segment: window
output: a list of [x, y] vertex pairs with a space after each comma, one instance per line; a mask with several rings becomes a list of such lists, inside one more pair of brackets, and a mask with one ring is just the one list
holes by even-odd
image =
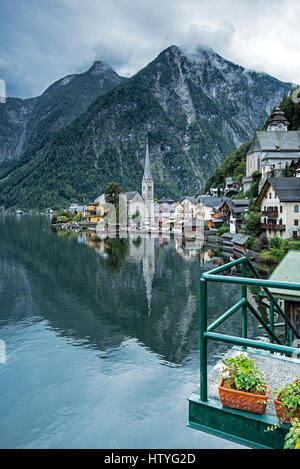
[[269, 195], [269, 199], [273, 198], [272, 197], [272, 193], [270, 191]]
[[296, 220], [294, 220], [294, 226], [298, 226], [299, 224], [298, 219]]
[[294, 208], [294, 212], [297, 213], [299, 212], [299, 205], [295, 205]]
[[284, 212], [283, 211], [283, 207], [281, 205], [280, 207], [280, 213]]

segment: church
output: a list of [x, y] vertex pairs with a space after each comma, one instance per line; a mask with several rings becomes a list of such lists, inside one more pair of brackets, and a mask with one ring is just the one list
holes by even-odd
[[263, 131], [256, 131], [246, 158], [246, 177], [243, 178], [244, 192], [246, 193], [250, 188], [252, 180], [252, 175], [254, 171], [260, 171], [262, 174], [261, 187], [270, 175], [275, 175], [285, 169], [286, 164], [290, 165], [292, 162], [296, 162], [300, 157], [300, 131], [288, 131], [289, 123], [284, 112], [277, 107], [272, 113], [267, 122], [267, 130]]
[[144, 172], [142, 182], [142, 197], [137, 191], [131, 192], [126, 192], [121, 195], [127, 200], [128, 210], [129, 223], [141, 223], [147, 225], [152, 225], [154, 222], [154, 184], [152, 176], [151, 169], [149, 147], [148, 138], [146, 144], [146, 150]]

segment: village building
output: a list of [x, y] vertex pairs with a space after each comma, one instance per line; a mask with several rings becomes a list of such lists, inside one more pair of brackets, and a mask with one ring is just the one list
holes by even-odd
[[224, 195], [229, 198], [233, 196], [238, 194], [240, 191], [240, 184], [239, 182], [232, 179], [232, 177], [228, 177], [227, 179], [226, 177], [226, 185], [224, 191]]
[[154, 203], [154, 213], [155, 223], [159, 223], [163, 226], [165, 225], [169, 225], [169, 226], [174, 224], [174, 220], [175, 208], [176, 203], [174, 200], [170, 199], [160, 199]]
[[246, 198], [242, 199], [227, 199], [224, 203], [222, 209], [223, 213], [223, 217], [225, 220], [226, 224], [228, 224], [230, 229], [230, 233], [235, 234], [239, 232], [242, 227], [243, 219], [244, 216], [248, 216], [250, 200]]
[[300, 157], [300, 131], [288, 131], [288, 127], [289, 123], [286, 118], [284, 113], [277, 107], [271, 115], [267, 123], [267, 130], [261, 131], [257, 131], [254, 136], [252, 143], [246, 157], [246, 176], [243, 180], [244, 190], [245, 194], [249, 190], [251, 185], [253, 172], [259, 171], [263, 174], [260, 189], [269, 175], [282, 176], [283, 169], [293, 161], [297, 161]]
[[248, 235], [240, 234], [235, 234], [232, 239], [233, 249], [238, 253], [243, 255], [245, 254], [247, 250], [246, 247], [246, 243], [249, 238], [249, 236]]
[[300, 178], [290, 178], [286, 177], [276, 178], [270, 177], [264, 184], [260, 192], [256, 203], [261, 205], [261, 225], [268, 238], [275, 236], [279, 236], [285, 238], [297, 237], [299, 233], [300, 221]]
[[210, 220], [218, 218], [216, 215], [222, 206], [224, 202], [227, 199], [224, 197], [204, 196], [200, 196], [198, 197], [197, 198], [197, 202], [203, 205], [204, 209], [204, 221], [208, 223]]
[[85, 208], [83, 205], [80, 205], [76, 203], [74, 203], [69, 206], [69, 212], [73, 214], [78, 215], [84, 216], [84, 212]]
[[175, 205], [174, 215], [176, 222], [190, 221], [196, 216], [197, 204], [197, 198], [193, 197], [185, 196], [180, 199]]
[[133, 192], [125, 192], [119, 195], [126, 202], [127, 206], [128, 223], [141, 223], [144, 207], [144, 201], [140, 194], [136, 191], [131, 191]]

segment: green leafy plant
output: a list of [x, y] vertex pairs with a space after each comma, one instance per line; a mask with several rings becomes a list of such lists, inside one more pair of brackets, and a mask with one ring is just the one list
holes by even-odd
[[224, 379], [224, 385], [232, 385], [237, 390], [245, 392], [250, 392], [256, 394], [265, 392], [266, 387], [263, 376], [254, 362], [254, 360], [248, 358], [244, 353], [233, 358], [227, 358], [223, 360], [224, 367], [222, 372], [222, 376]]
[[284, 447], [284, 449], [300, 449], [300, 423], [299, 419], [296, 418], [291, 421], [291, 427], [288, 433], [285, 438]]
[[300, 379], [297, 380], [284, 386], [281, 390], [275, 390], [278, 395], [278, 399], [281, 403], [281, 404], [284, 409], [287, 416], [291, 417], [294, 413], [300, 406]]

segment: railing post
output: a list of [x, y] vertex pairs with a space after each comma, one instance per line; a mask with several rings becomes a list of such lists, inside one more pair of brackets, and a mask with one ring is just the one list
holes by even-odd
[[202, 402], [207, 402], [207, 340], [205, 334], [207, 331], [207, 281], [201, 277], [200, 284], [200, 398]]
[[[245, 303], [242, 307], [242, 336], [243, 338], [247, 338], [247, 304], [245, 301]], [[243, 278], [247, 278], [248, 273], [247, 268], [247, 264], [245, 261], [242, 265], [242, 276]], [[243, 285], [242, 288], [242, 298], [246, 300], [247, 300], [247, 285]]]
[[[274, 323], [274, 300], [271, 299], [270, 301], [269, 316], [269, 326], [272, 332], [274, 333], [274, 328], [275, 330]], [[271, 335], [270, 337], [270, 342], [273, 343], [274, 343], [274, 339]]]

